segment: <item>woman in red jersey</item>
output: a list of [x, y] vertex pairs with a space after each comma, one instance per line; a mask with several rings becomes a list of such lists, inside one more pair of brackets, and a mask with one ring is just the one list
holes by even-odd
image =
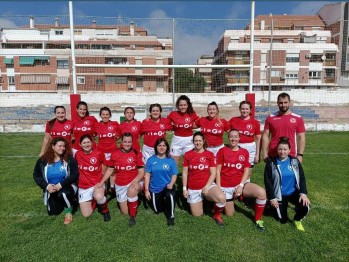
[[167, 118], [162, 118], [161, 115], [162, 109], [161, 105], [156, 103], [157, 104], [151, 104], [149, 109], [150, 115], [150, 119], [148, 118], [142, 121], [141, 126], [141, 135], [143, 135], [144, 141], [142, 153], [144, 158], [146, 164], [148, 158], [155, 154], [154, 147], [157, 139], [162, 138], [166, 138], [166, 131], [172, 130], [172, 126], [170, 122]]
[[[102, 120], [101, 122], [96, 122], [93, 129], [96, 134], [98, 138], [97, 149], [102, 152], [103, 152], [107, 161], [110, 160], [111, 153], [117, 150], [117, 144], [116, 142], [118, 137], [119, 129], [119, 123], [116, 121], [111, 121], [110, 119], [112, 115], [111, 110], [107, 107], [102, 107], [99, 114]], [[115, 175], [110, 176], [110, 189], [112, 194], [115, 194], [115, 186], [114, 188], [115, 180]], [[102, 174], [104, 174], [108, 166], [103, 165]]]
[[201, 216], [203, 213], [203, 197], [210, 201], [215, 202], [213, 219], [215, 220], [217, 224], [223, 226], [224, 223], [221, 217], [221, 211], [223, 210], [226, 203], [225, 196], [221, 190], [214, 182], [216, 175], [216, 167], [215, 158], [212, 152], [206, 150], [207, 143], [204, 136], [201, 132], [196, 132], [193, 137], [194, 149], [188, 152], [184, 155], [182, 176], [183, 188], [183, 195], [187, 200], [190, 205], [191, 212], [193, 216]]
[[249, 160], [249, 152], [245, 149], [238, 146], [240, 137], [238, 129], [231, 129], [228, 134], [229, 144], [220, 149], [217, 155], [217, 174], [216, 181], [225, 194], [227, 203], [225, 207], [225, 212], [227, 216], [232, 216], [234, 212], [234, 196], [238, 197], [242, 195], [243, 197], [256, 198], [255, 207], [255, 222], [257, 227], [260, 231], [264, 231], [263, 221], [261, 220], [266, 202], [266, 191], [260, 186], [253, 183], [245, 183], [248, 178], [250, 165]]
[[208, 116], [200, 118], [196, 123], [197, 127], [201, 127], [201, 131], [205, 136], [208, 142], [208, 146], [207, 150], [211, 151], [216, 157], [218, 150], [224, 146], [223, 142], [223, 138], [224, 132], [228, 132], [230, 128], [228, 122], [224, 119], [219, 117], [219, 111], [217, 103], [213, 101], [213, 102], [209, 103], [207, 109]]
[[[81, 101], [77, 104], [76, 108], [77, 110], [77, 115], [76, 119], [73, 120], [73, 130], [74, 140], [73, 149], [74, 153], [79, 150], [81, 150], [79, 143], [81, 137], [86, 134], [91, 135], [89, 136], [94, 137], [95, 135], [93, 128], [97, 120], [94, 116], [90, 116], [89, 114], [87, 102]], [[93, 149], [96, 146], [94, 141], [92, 141], [93, 143]]]
[[240, 117], [234, 117], [229, 120], [229, 124], [231, 129], [235, 129], [239, 131], [240, 135], [239, 146], [246, 149], [249, 153], [249, 162], [251, 166], [249, 170], [249, 178], [250, 178], [254, 164], [259, 163], [261, 134], [260, 127], [260, 123], [255, 119], [251, 117], [252, 104], [248, 101], [241, 101], [239, 107], [240, 113]]
[[193, 109], [192, 104], [189, 98], [185, 95], [181, 95], [176, 101], [176, 105], [177, 111], [173, 111], [168, 115], [168, 119], [170, 120], [173, 126], [174, 135], [173, 135], [171, 143], [171, 150], [170, 148], [171, 155], [175, 160], [178, 166], [180, 157], [190, 150], [194, 147], [192, 140], [194, 124], [199, 118]]
[[140, 136], [141, 122], [136, 120], [134, 117], [135, 115], [135, 109], [132, 107], [126, 107], [124, 111], [125, 121], [121, 123], [120, 122], [119, 131], [119, 137], [120, 137], [125, 133], [131, 133], [133, 137], [133, 146], [132, 144], [133, 149], [138, 150], [136, 151], [141, 151], [140, 146], [139, 140]]
[[56, 138], [57, 137], [61, 137], [63, 138], [70, 143], [71, 143], [71, 138], [73, 131], [72, 121], [66, 119], [66, 111], [64, 106], [56, 106], [54, 109], [55, 118], [52, 119], [46, 123], [45, 132], [45, 136], [43, 141], [41, 150], [39, 156], [42, 156], [50, 139]]
[[77, 151], [75, 157], [78, 163], [79, 173], [79, 180], [78, 184], [79, 190], [79, 203], [82, 215], [85, 217], [89, 217], [93, 212], [97, 203], [99, 212], [103, 214], [105, 223], [111, 219], [108, 207], [108, 203], [106, 198], [104, 195], [104, 187], [96, 187], [102, 178], [102, 165], [105, 160], [104, 154], [98, 150], [93, 150], [92, 145], [93, 139], [88, 135], [83, 135], [80, 139], [80, 145], [82, 150]]
[[144, 164], [141, 153], [132, 148], [132, 133], [126, 133], [122, 135], [121, 148], [112, 153], [108, 169], [107, 170], [97, 187], [103, 187], [105, 182], [115, 170], [116, 174], [115, 181], [116, 198], [120, 207], [121, 213], [126, 215], [128, 212], [130, 217], [129, 222], [129, 226], [134, 226], [136, 222], [135, 218], [137, 213], [138, 201], [138, 193], [140, 193], [143, 187], [144, 168]]

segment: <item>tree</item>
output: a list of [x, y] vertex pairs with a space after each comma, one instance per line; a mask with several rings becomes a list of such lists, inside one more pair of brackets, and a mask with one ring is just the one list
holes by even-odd
[[184, 68], [176, 68], [175, 71], [175, 83], [175, 92], [182, 93], [203, 93], [206, 85], [206, 82], [204, 78], [200, 76], [195, 76], [193, 72], [191, 70]]

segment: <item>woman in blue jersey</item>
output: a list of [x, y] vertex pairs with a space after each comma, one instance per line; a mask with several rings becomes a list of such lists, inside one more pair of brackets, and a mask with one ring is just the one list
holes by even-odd
[[157, 213], [164, 211], [167, 221], [167, 226], [174, 226], [175, 193], [175, 184], [177, 177], [178, 172], [178, 168], [176, 163], [174, 159], [170, 156], [170, 148], [168, 143], [165, 138], [159, 138], [156, 142], [154, 147], [155, 155], [149, 158], [146, 164], [145, 185], [145, 195], [148, 200], [151, 201], [153, 209]]
[[295, 157], [289, 156], [291, 146], [288, 137], [280, 137], [277, 147], [278, 157], [269, 157], [265, 167], [264, 176], [265, 185], [268, 199], [269, 199], [271, 204], [275, 209], [276, 218], [282, 223], [286, 223], [288, 220], [287, 210], [289, 201], [295, 206], [294, 224], [299, 231], [305, 231], [301, 221], [308, 213], [310, 209], [309, 207], [310, 201], [307, 196], [306, 182], [302, 166], [299, 160]]
[[72, 222], [72, 211], [73, 205], [77, 203], [76, 198], [77, 186], [77, 182], [79, 174], [78, 167], [76, 160], [73, 158], [69, 143], [64, 138], [58, 137], [50, 141], [45, 150], [43, 155], [37, 160], [33, 173], [33, 177], [37, 185], [43, 190], [44, 202], [47, 207], [48, 215], [59, 215], [64, 210], [65, 215], [64, 224], [68, 224]]

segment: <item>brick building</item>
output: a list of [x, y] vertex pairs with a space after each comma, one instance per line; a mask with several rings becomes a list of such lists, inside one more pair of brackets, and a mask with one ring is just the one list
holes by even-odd
[[[35, 24], [34, 16], [29, 18], [29, 26], [9, 29], [3, 28], [0, 32], [0, 91], [10, 92], [41, 91], [51, 92], [72, 90], [72, 65], [70, 35], [69, 25], [60, 25], [58, 17], [53, 25], [41, 24]], [[155, 36], [150, 36], [145, 28], [135, 26], [132, 22], [128, 25], [97, 25], [95, 20], [91, 25], [76, 25], [74, 29], [76, 64], [95, 64], [148, 65], [167, 65], [172, 63], [173, 57], [172, 39], [160, 39]], [[95, 68], [77, 67], [77, 91], [121, 91], [138, 92], [149, 91], [166, 92], [171, 82], [171, 70], [167, 68], [130, 68], [124, 67], [120, 68], [102, 67]]]
[[[300, 88], [304, 89], [315, 88], [327, 88], [337, 86], [336, 76], [338, 73], [338, 46], [331, 42], [331, 31], [325, 29], [325, 24], [318, 15], [312, 16], [262, 15], [255, 18], [254, 53], [253, 63], [254, 67], [253, 76], [253, 82], [254, 90], [268, 90], [270, 81], [273, 90], [286, 90], [292, 88]], [[218, 69], [212, 69], [212, 89], [218, 92], [229, 92], [237, 90], [248, 90], [249, 76], [249, 68], [238, 67], [238, 65], [248, 65], [250, 62], [250, 45], [251, 37], [248, 25], [245, 30], [226, 30], [220, 40], [214, 54], [213, 64], [218, 64], [237, 65], [237, 67], [224, 70]], [[270, 52], [272, 52], [272, 57], [270, 60]]]

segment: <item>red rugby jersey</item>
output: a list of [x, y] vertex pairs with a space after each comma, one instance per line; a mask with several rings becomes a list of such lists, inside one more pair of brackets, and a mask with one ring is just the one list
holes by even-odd
[[172, 126], [170, 122], [167, 118], [161, 118], [156, 122], [154, 122], [154, 121], [150, 119], [146, 119], [142, 121], [141, 126], [141, 135], [143, 135], [144, 140], [144, 144], [148, 146], [153, 148], [155, 145], [157, 139], [166, 137], [166, 131], [172, 130]]
[[119, 123], [116, 121], [110, 121], [106, 123], [102, 122], [96, 122], [94, 126], [94, 131], [97, 135], [98, 139], [97, 149], [104, 153], [111, 153], [117, 149], [117, 137], [119, 130]]
[[126, 121], [121, 123], [119, 127], [119, 136], [120, 138], [123, 134], [128, 132], [132, 134], [133, 140], [132, 148], [140, 152], [140, 146], [139, 142], [141, 126], [141, 122], [136, 120], [132, 120], [134, 121], [128, 122]]
[[[80, 143], [80, 139], [83, 135], [87, 134], [91, 136], [93, 138], [95, 135], [94, 129], [94, 125], [98, 122], [96, 118], [93, 116], [87, 116], [82, 119], [78, 116], [73, 122], [73, 132], [75, 140], [73, 147], [73, 148], [77, 150], [81, 150]], [[95, 149], [95, 143], [93, 140], [93, 146]]]
[[56, 120], [53, 125], [51, 130], [48, 123], [51, 121], [47, 121], [45, 128], [45, 132], [50, 134], [50, 135], [52, 139], [58, 137], [64, 138], [66, 140], [70, 143], [71, 143], [71, 138], [73, 131], [73, 125], [72, 121], [68, 120], [61, 122], [57, 120]]
[[206, 140], [211, 148], [212, 147], [218, 146], [223, 144], [223, 138], [224, 132], [228, 132], [230, 129], [230, 127], [228, 123], [225, 119], [222, 119], [218, 120], [217, 118], [209, 119], [209, 117], [202, 117], [197, 121], [196, 122], [196, 126], [201, 127], [201, 131], [205, 136]]
[[238, 130], [240, 134], [240, 138], [239, 143], [251, 143], [255, 141], [254, 139], [256, 135], [261, 135], [260, 124], [258, 120], [252, 118], [245, 120], [244, 120], [239, 117], [234, 117], [229, 120], [230, 129], [236, 129]]
[[171, 122], [173, 126], [174, 134], [174, 135], [182, 137], [186, 137], [194, 135], [192, 131], [194, 123], [199, 119], [199, 117], [195, 112], [191, 115], [187, 114], [189, 113], [181, 114], [181, 113], [177, 111], [172, 111], [168, 116], [168, 118]]

